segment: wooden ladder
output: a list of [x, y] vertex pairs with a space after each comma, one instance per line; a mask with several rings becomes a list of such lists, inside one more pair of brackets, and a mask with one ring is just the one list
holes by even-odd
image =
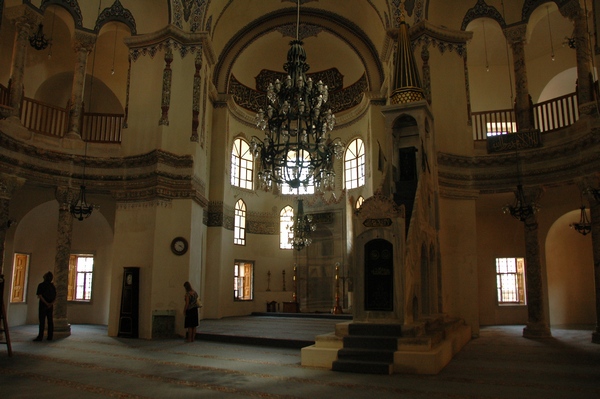
[[12, 355], [12, 348], [11, 346], [9, 330], [4, 303], [4, 276], [0, 274], [0, 322], [1, 320], [0, 327], [0, 339], [4, 339], [4, 341], [0, 341], [1, 344], [7, 344], [8, 356], [11, 357]]

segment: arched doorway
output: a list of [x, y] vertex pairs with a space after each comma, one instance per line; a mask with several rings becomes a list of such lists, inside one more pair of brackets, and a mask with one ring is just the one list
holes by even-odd
[[580, 210], [573, 210], [558, 218], [549, 229], [545, 242], [550, 324], [554, 326], [561, 325], [580, 325], [595, 324], [595, 303], [594, 270], [591, 235], [584, 236], [568, 227], [571, 223], [579, 221]]

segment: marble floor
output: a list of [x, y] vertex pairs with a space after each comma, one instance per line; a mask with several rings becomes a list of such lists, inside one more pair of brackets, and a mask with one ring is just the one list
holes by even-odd
[[[0, 398], [249, 398], [400, 398], [600, 398], [600, 345], [591, 343], [591, 328], [571, 329], [552, 328], [553, 337], [541, 341], [522, 338], [522, 326], [498, 326], [482, 328], [480, 336], [470, 341], [443, 371], [434, 376], [393, 374], [389, 376], [342, 373], [300, 366], [300, 349], [269, 339], [301, 343], [321, 333], [333, 331], [332, 325], [340, 320], [303, 318], [251, 316], [201, 321], [198, 340], [188, 344], [181, 338], [146, 340], [108, 337], [106, 326], [88, 325], [73, 325], [71, 337], [48, 342], [32, 342], [38, 327], [31, 325], [10, 328], [13, 356], [8, 357], [5, 345], [0, 345]], [[225, 337], [220, 342], [217, 335]], [[263, 340], [253, 341], [257, 336]]]

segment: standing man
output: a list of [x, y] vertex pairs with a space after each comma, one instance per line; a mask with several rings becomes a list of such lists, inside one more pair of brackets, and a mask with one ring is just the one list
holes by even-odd
[[56, 298], [56, 288], [52, 282], [53, 278], [53, 274], [49, 271], [43, 276], [44, 281], [38, 285], [36, 293], [39, 299], [39, 334], [33, 341], [42, 341], [44, 333], [45, 323], [46, 317], [48, 320], [47, 340], [50, 341], [53, 339], [53, 330], [54, 326], [53, 321], [53, 305]]

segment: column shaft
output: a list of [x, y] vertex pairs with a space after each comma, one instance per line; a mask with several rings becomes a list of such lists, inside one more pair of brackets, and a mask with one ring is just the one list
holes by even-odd
[[12, 109], [11, 116], [20, 117], [21, 105], [23, 98], [23, 88], [25, 64], [27, 53], [27, 48], [29, 45], [29, 37], [32, 31], [33, 22], [25, 16], [18, 19], [16, 23], [15, 40], [13, 49], [11, 73], [9, 89], [10, 93], [9, 101], [9, 105]]
[[76, 54], [71, 97], [69, 105], [69, 120], [68, 135], [70, 138], [81, 139], [81, 119], [83, 115], [83, 106], [85, 83], [88, 55], [94, 47], [95, 41], [95, 37], [81, 33], [77, 33], [74, 45], [74, 50]]
[[573, 36], [575, 43], [577, 66], [577, 94], [580, 114], [587, 114], [589, 115], [597, 113], [597, 105], [594, 100], [594, 93], [592, 73], [592, 60], [589, 36], [586, 21], [587, 16], [578, 1], [574, 0], [565, 4], [560, 10], [561, 14], [566, 16], [573, 22], [574, 26]]
[[529, 338], [538, 338], [551, 336], [550, 330], [545, 316], [544, 305], [543, 277], [539, 249], [537, 217], [533, 214], [527, 218], [524, 223], [526, 255], [526, 282], [528, 314], [528, 320], [527, 325], [523, 330], [523, 336]]
[[512, 49], [515, 80], [515, 113], [518, 131], [526, 131], [534, 129], [533, 109], [528, 89], [528, 83], [526, 67], [524, 46], [526, 29], [526, 25], [521, 25], [505, 30], [505, 33]]
[[55, 331], [55, 335], [69, 336], [71, 332], [70, 325], [67, 318], [67, 298], [69, 267], [69, 261], [71, 249], [73, 218], [70, 212], [70, 205], [73, 194], [69, 188], [65, 187], [58, 187], [56, 190], [56, 198], [59, 203], [59, 212], [57, 230], [57, 237], [56, 252], [54, 270], [54, 283], [56, 287], [57, 297], [54, 307]]

